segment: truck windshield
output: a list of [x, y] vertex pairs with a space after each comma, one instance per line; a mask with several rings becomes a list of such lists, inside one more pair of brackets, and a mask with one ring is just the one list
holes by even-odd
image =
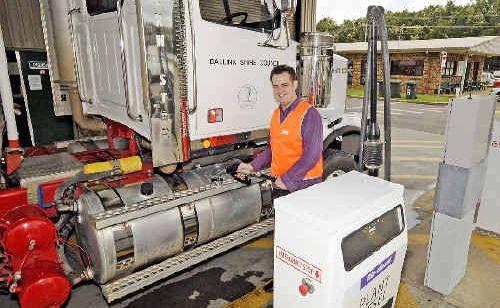
[[280, 26], [278, 18], [279, 13], [273, 0], [248, 0], [244, 1], [240, 0], [200, 0], [199, 4], [201, 16], [204, 20], [225, 25], [246, 28], [259, 31], [266, 30], [272, 30]]
[[353, 268], [371, 255], [376, 251], [396, 237], [404, 230], [404, 219], [402, 206], [399, 205], [368, 223], [357, 230], [351, 233], [343, 239], [341, 245], [343, 256], [345, 270], [348, 271], [352, 270]]

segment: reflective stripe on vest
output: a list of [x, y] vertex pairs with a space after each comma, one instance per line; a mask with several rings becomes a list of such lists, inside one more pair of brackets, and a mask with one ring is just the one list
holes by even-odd
[[[288, 115], [282, 123], [280, 123], [280, 107], [276, 108], [271, 119], [270, 130], [270, 141], [272, 154], [271, 171], [271, 176], [282, 176], [299, 160], [302, 155], [302, 136], [301, 132], [303, 119], [311, 105], [305, 101], [301, 101], [297, 105]], [[306, 174], [304, 179], [309, 179], [322, 177], [323, 169], [322, 155], [319, 160]]]

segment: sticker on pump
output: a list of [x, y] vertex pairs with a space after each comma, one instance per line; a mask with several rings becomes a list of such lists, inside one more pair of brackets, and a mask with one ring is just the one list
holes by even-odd
[[276, 251], [276, 255], [278, 259], [287, 264], [291, 266], [295, 269], [306, 275], [310, 278], [315, 280], [321, 283], [322, 274], [322, 270], [303, 259], [298, 257], [291, 253], [278, 246], [277, 245]]
[[376, 285], [369, 289], [361, 296], [360, 303], [360, 308], [375, 308], [382, 307], [386, 302], [386, 296], [388, 283], [390, 279], [390, 275], [388, 275]]
[[394, 262], [396, 254], [396, 252], [393, 252], [392, 254], [377, 265], [369, 272], [364, 276], [361, 279], [361, 283], [360, 290], [364, 288], [367, 285], [380, 274], [386, 270]]

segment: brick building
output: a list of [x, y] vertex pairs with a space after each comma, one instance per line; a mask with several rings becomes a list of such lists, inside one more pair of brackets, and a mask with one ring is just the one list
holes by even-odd
[[[426, 40], [392, 41], [388, 42], [391, 66], [391, 80], [400, 80], [403, 90], [407, 81], [417, 81], [417, 92], [430, 94], [436, 93], [438, 89], [453, 84], [462, 86], [465, 80], [480, 81], [486, 56], [500, 56], [500, 36], [485, 36], [483, 37], [470, 37]], [[358, 87], [364, 84], [364, 76], [366, 72], [366, 64], [367, 42], [357, 42], [355, 43], [339, 43], [335, 44], [336, 53], [345, 57], [349, 60], [349, 87]], [[378, 49], [379, 53], [378, 62], [378, 80], [382, 80], [382, 65], [380, 55], [380, 43]], [[441, 55], [443, 51], [448, 55], [443, 67], [441, 65]]]

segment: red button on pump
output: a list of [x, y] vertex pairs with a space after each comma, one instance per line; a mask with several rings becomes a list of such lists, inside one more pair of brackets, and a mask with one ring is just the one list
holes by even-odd
[[299, 287], [299, 291], [302, 296], [306, 296], [309, 290], [308, 286], [305, 284], [301, 284]]
[[303, 278], [301, 281], [301, 285], [299, 287], [299, 291], [302, 296], [306, 296], [309, 292], [310, 293], [312, 294], [314, 291], [314, 286], [311, 280], [307, 278]]

